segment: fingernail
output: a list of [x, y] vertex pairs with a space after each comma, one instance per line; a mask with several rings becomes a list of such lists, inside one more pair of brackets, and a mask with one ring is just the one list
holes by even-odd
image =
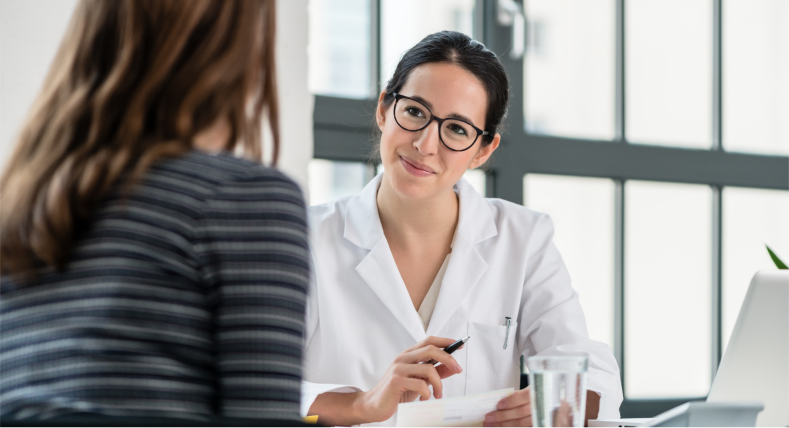
[[494, 417], [491, 415], [486, 415], [485, 420], [485, 422], [489, 423], [494, 421]]
[[505, 406], [504, 402], [500, 401], [497, 405], [497, 409], [504, 409], [505, 407]]
[[463, 371], [461, 366], [457, 363], [455, 363], [454, 366], [455, 371], [459, 373], [461, 373]]

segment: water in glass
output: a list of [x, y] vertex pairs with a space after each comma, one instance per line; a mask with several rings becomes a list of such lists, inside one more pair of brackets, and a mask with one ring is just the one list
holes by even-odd
[[532, 357], [528, 359], [529, 374], [531, 390], [532, 424], [537, 427], [572, 426], [577, 427], [584, 427], [588, 359], [586, 356], [570, 357]]

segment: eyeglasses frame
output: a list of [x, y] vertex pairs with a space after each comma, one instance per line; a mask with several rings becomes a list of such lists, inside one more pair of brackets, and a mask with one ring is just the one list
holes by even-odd
[[[392, 93], [395, 99], [393, 111], [393, 117], [396, 123], [404, 130], [412, 132], [418, 132], [423, 130], [429, 126], [431, 122], [435, 120], [438, 123], [439, 131], [438, 135], [441, 142], [446, 148], [452, 151], [459, 152], [469, 150], [476, 142], [480, 136], [488, 136], [490, 133], [479, 128], [465, 120], [456, 118], [440, 118], [433, 114], [431, 110], [421, 102], [413, 98], [396, 93]], [[441, 133], [441, 128], [443, 123], [448, 120], [459, 121], [472, 127], [477, 133], [474, 141], [467, 148], [459, 150], [449, 147], [443, 140]], [[401, 99], [408, 99], [424, 106], [429, 113], [430, 117], [424, 126], [415, 130], [408, 129], [401, 125], [397, 119], [395, 112], [397, 103]]]

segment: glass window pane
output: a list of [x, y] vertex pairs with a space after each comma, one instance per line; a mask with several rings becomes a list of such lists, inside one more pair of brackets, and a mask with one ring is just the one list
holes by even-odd
[[628, 141], [635, 143], [701, 148], [711, 148], [712, 111], [712, 0], [627, 0], [625, 4], [626, 117], [626, 134]]
[[615, 39], [615, 4], [613, 0], [528, 0], [526, 4], [527, 33], [526, 52], [524, 58], [524, 98], [525, 124], [527, 132], [594, 139], [609, 140], [614, 139], [615, 87], [615, 61], [614, 57]]
[[765, 248], [767, 244], [785, 263], [789, 263], [789, 191], [736, 188], [726, 187], [723, 193], [723, 214], [722, 235], [723, 239], [722, 270], [722, 323], [722, 337], [724, 349], [727, 344], [752, 277], [760, 269], [776, 269]]
[[708, 395], [711, 378], [711, 267], [712, 195], [709, 186], [635, 181], [627, 181], [625, 188], [625, 389], [627, 398], [699, 397]]
[[524, 179], [524, 203], [528, 208], [549, 214], [554, 222], [555, 230], [554, 241], [562, 256], [570, 273], [573, 287], [579, 294], [585, 317], [590, 338], [606, 343], [613, 348], [614, 338], [614, 233], [615, 185], [611, 179], [574, 177], [536, 174], [527, 174]]
[[367, 98], [371, 96], [372, 86], [370, 48], [371, 33], [370, 22], [370, 0], [309, 0], [309, 15], [308, 76], [310, 89], [312, 93], [352, 98]]
[[367, 164], [359, 162], [343, 162], [320, 159], [312, 159], [308, 166], [309, 192], [309, 205], [315, 205], [320, 204], [344, 197], [353, 195], [361, 191], [373, 176], [373, 168]]
[[789, 155], [789, 2], [785, 0], [724, 0], [722, 5], [723, 19], [723, 73], [723, 145], [726, 150], [757, 153]]
[[454, 30], [472, 36], [473, 22], [474, 0], [381, 0], [381, 88], [385, 87], [402, 55], [427, 35], [444, 30]]

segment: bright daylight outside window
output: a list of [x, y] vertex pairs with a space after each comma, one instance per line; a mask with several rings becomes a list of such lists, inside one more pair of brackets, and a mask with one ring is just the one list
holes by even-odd
[[606, 343], [613, 349], [614, 343], [614, 234], [615, 184], [611, 179], [535, 174], [527, 174], [524, 179], [524, 206], [539, 212], [550, 213], [555, 229], [554, 241], [569, 271], [573, 287], [579, 294], [590, 338]]
[[629, 142], [706, 149], [712, 146], [712, 1], [702, 0], [626, 0], [625, 5], [626, 121], [626, 137]]
[[783, 155], [789, 155], [789, 77], [789, 0], [761, 0], [757, 1], [723, 0], [723, 7], [723, 124], [723, 147], [728, 151]]
[[699, 397], [708, 394], [711, 380], [711, 286], [712, 198], [711, 189], [704, 185], [677, 184], [637, 181], [627, 181], [625, 189], [625, 360], [626, 367], [625, 392], [627, 398]]
[[606, 140], [614, 139], [614, 79], [614, 32], [614, 0], [531, 0], [526, 2], [526, 52], [524, 56], [524, 101], [525, 125], [528, 133]]
[[312, 92], [318, 94], [352, 98], [369, 98], [373, 90], [370, 77], [372, 61], [370, 57], [371, 49], [370, 0], [310, 0], [308, 10], [309, 16], [308, 71], [309, 87]]

